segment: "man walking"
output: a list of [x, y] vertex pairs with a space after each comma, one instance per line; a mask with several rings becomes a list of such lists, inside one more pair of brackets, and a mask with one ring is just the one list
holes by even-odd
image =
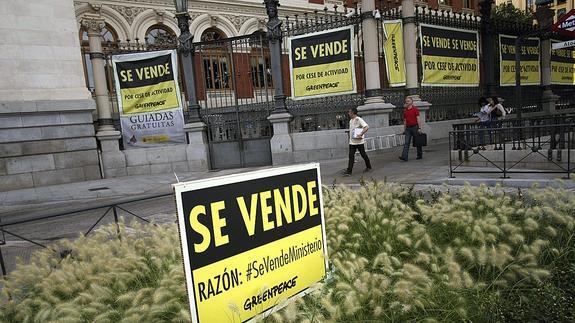
[[347, 169], [343, 173], [344, 176], [349, 176], [351, 175], [354, 163], [354, 158], [356, 150], [359, 150], [360, 154], [365, 162], [366, 168], [364, 172], [371, 171], [371, 164], [369, 158], [366, 153], [364, 145], [365, 143], [364, 134], [368, 131], [369, 127], [368, 125], [361, 117], [357, 116], [357, 108], [354, 107], [348, 110], [348, 115], [350, 119], [349, 124], [349, 131], [350, 135], [349, 146], [349, 158], [348, 165]]
[[[417, 107], [413, 106], [413, 100], [407, 96], [404, 101], [404, 111], [403, 115], [405, 140], [404, 145], [403, 152], [399, 159], [404, 161], [408, 161], [408, 157], [409, 149], [412, 139], [419, 133], [421, 133], [421, 128], [420, 113]], [[417, 146], [417, 159], [422, 159], [422, 146]]]

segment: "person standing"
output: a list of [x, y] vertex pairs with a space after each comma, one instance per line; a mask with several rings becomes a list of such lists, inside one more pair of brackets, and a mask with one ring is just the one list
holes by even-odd
[[[421, 133], [421, 126], [420, 113], [417, 107], [413, 105], [413, 101], [411, 97], [407, 97], [404, 101], [404, 110], [403, 114], [404, 130], [405, 140], [404, 145], [403, 152], [399, 159], [404, 161], [408, 161], [408, 156], [410, 145], [413, 139], [417, 134]], [[417, 160], [422, 159], [422, 146], [417, 146]]]
[[360, 154], [364, 160], [366, 166], [365, 173], [371, 170], [371, 165], [370, 160], [365, 151], [365, 143], [364, 134], [368, 131], [369, 127], [367, 123], [363, 119], [357, 115], [359, 113], [355, 107], [348, 110], [348, 115], [350, 119], [349, 124], [349, 156], [348, 167], [344, 171], [343, 176], [351, 176], [354, 164], [354, 157], [357, 150], [359, 150]]

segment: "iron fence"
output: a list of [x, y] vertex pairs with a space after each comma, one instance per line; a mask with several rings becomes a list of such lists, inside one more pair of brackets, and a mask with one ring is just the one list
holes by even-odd
[[[149, 224], [156, 225], [151, 221], [149, 212], [154, 212], [154, 207], [160, 212], [166, 212], [165, 205], [158, 205], [157, 199], [164, 198], [173, 198], [173, 193], [169, 193], [134, 199], [127, 199], [114, 203], [93, 207], [81, 208], [61, 213], [43, 214], [10, 220], [3, 219], [0, 223], [0, 269], [4, 278], [15, 265], [17, 258], [24, 254], [24, 258], [30, 257], [33, 251], [41, 249], [47, 249], [64, 258], [72, 254], [74, 250], [60, 250], [48, 244], [62, 239], [73, 238], [79, 235], [87, 236], [104, 224], [115, 223], [117, 238], [121, 240], [120, 227], [120, 221], [126, 217]], [[151, 201], [153, 206], [149, 208], [144, 212], [137, 212], [130, 208], [135, 203], [146, 203]], [[168, 221], [175, 221], [172, 215]], [[5, 260], [9, 258], [9, 264]]]
[[548, 124], [527, 126], [507, 127], [480, 126], [474, 129], [452, 131], [449, 135], [449, 151], [450, 155], [449, 164], [450, 178], [459, 173], [475, 173], [500, 174], [506, 179], [508, 174], [535, 173], [563, 173], [568, 179], [573, 169], [571, 159], [571, 150], [575, 148], [575, 123], [568, 124]]

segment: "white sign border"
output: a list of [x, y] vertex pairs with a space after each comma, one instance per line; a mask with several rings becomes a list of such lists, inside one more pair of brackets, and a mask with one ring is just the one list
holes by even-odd
[[[188, 294], [189, 307], [193, 323], [198, 323], [199, 321], [195, 297], [193, 279], [191, 275], [191, 271], [188, 244], [184, 226], [183, 204], [181, 196], [184, 192], [237, 183], [244, 181], [264, 178], [309, 170], [316, 169], [318, 181], [319, 205], [321, 212], [321, 221], [323, 245], [324, 265], [326, 276], [329, 270], [327, 247], [327, 238], [325, 228], [325, 224], [320, 166], [319, 162], [306, 164], [278, 167], [239, 174], [235, 174], [213, 178], [208, 178], [197, 180], [173, 184], [176, 201], [178, 224], [182, 257], [184, 265], [186, 282], [186, 290]], [[247, 320], [249, 322], [255, 322], [256, 318], [270, 315], [284, 307], [292, 300], [298, 297], [302, 297], [314, 290], [312, 285], [301, 292], [292, 296], [284, 301], [257, 315]]]

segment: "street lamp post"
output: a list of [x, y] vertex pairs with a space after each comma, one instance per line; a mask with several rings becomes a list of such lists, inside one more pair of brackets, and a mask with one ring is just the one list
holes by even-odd
[[275, 90], [274, 101], [274, 106], [273, 113], [286, 113], [287, 111], [285, 102], [286, 98], [283, 88], [283, 78], [282, 73], [281, 50], [282, 32], [281, 28], [282, 24], [278, 16], [279, 0], [264, 0], [268, 17], [268, 22], [267, 22], [269, 45], [270, 49], [272, 76]]
[[197, 102], [195, 83], [194, 62], [193, 36], [189, 30], [189, 24], [190, 16], [188, 12], [188, 0], [174, 0], [174, 2], [178, 24], [180, 31], [178, 51], [183, 57], [182, 63], [188, 100], [189, 121], [193, 123], [201, 121], [199, 112], [200, 108], [199, 104]]

